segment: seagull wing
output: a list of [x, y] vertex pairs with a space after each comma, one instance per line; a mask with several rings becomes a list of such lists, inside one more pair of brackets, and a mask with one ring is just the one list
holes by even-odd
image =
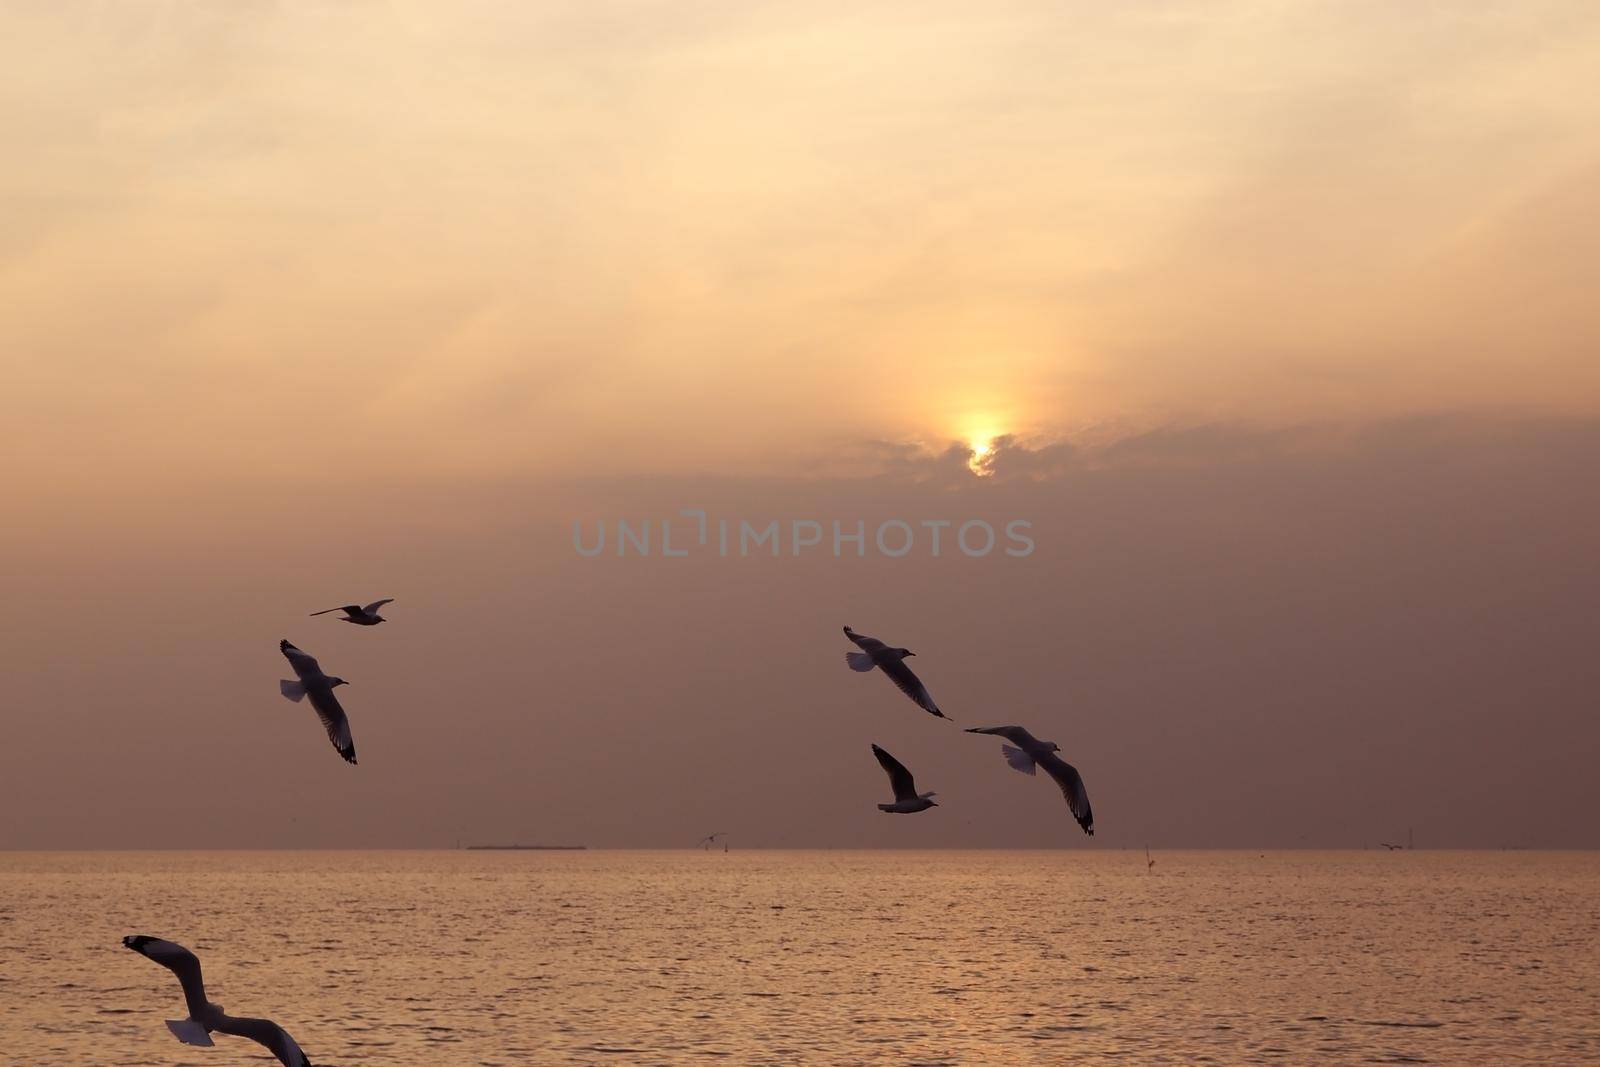
[[323, 614], [340, 611], [352, 616], [358, 614], [361, 610], [360, 606], [356, 605], [346, 605], [329, 609], [325, 609], [321, 611], [310, 613], [310, 617], [314, 617]]
[[237, 1018], [222, 1016], [213, 1027], [218, 1032], [248, 1038], [266, 1047], [286, 1067], [312, 1067], [309, 1059], [290, 1035], [281, 1027], [269, 1020], [250, 1018]]
[[290, 663], [296, 674], [303, 682], [311, 683], [321, 680], [324, 676], [316, 659], [285, 640], [280, 640], [280, 650]]
[[881, 665], [882, 670], [893, 681], [896, 686], [919, 706], [934, 716], [946, 718], [916, 674], [901, 660], [894, 660]]
[[146, 935], [130, 935], [123, 939], [124, 946], [135, 951], [172, 971], [177, 977], [183, 990], [190, 1017], [197, 1017], [205, 1012], [207, 1003], [200, 962], [192, 952], [176, 943]]
[[888, 775], [896, 801], [917, 799], [917, 795], [912, 774], [895, 758], [877, 745], [873, 743], [872, 750], [878, 761]]
[[968, 728], [965, 732], [994, 735], [1005, 738], [1010, 741], [1025, 752], [1031, 752], [1033, 747], [1038, 745], [1037, 740], [1025, 729], [1019, 726], [997, 726], [984, 728]]
[[307, 694], [322, 723], [333, 746], [345, 760], [353, 764], [357, 762], [351, 733], [347, 717], [332, 689], [325, 685], [307, 688]]
[[1056, 782], [1060, 787], [1070, 810], [1084, 832], [1091, 837], [1094, 833], [1092, 808], [1083, 782], [1077, 770], [1053, 753], [1045, 753], [1037, 757], [1037, 762]]
[[372, 602], [361, 609], [365, 614], [370, 615], [374, 614], [385, 605], [392, 602], [394, 598], [386, 598]]
[[848, 639], [864, 651], [870, 653], [883, 650], [887, 647], [883, 641], [857, 633], [847, 626], [843, 630]]

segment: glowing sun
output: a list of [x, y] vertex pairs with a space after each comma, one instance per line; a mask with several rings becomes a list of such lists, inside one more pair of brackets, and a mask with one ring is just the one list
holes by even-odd
[[965, 436], [966, 441], [971, 453], [968, 464], [975, 473], [981, 476], [990, 473], [983, 465], [985, 459], [993, 452], [995, 440], [1002, 435], [1000, 431], [989, 428], [981, 428], [968, 431]]

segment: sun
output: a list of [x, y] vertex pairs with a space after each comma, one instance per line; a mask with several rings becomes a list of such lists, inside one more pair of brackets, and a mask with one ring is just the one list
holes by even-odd
[[982, 426], [967, 430], [964, 437], [971, 454], [968, 461], [969, 468], [980, 476], [985, 476], [991, 472], [983, 465], [986, 458], [993, 452], [996, 439], [1002, 436], [1002, 432], [989, 426]]

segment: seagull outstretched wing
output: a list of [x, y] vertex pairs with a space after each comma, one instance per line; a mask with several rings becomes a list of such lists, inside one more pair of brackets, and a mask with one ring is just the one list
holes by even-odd
[[308, 690], [307, 694], [323, 725], [332, 745], [347, 762], [356, 764], [357, 760], [348, 719], [337, 698], [331, 689], [325, 686]]
[[926, 687], [912, 670], [901, 659], [879, 664], [883, 671], [905, 695], [925, 711], [937, 717], [947, 718], [933, 700]]
[[280, 641], [280, 650], [302, 682], [325, 681], [325, 677], [316, 659], [284, 639]]
[[191, 951], [176, 943], [147, 935], [130, 935], [123, 938], [123, 946], [141, 954], [173, 972], [179, 980], [190, 1015], [194, 1017], [204, 1013], [208, 1004], [205, 992], [200, 961]]
[[872, 744], [872, 750], [879, 763], [887, 773], [896, 801], [916, 800], [917, 796], [913, 776], [905, 766], [878, 745]]
[[1092, 808], [1082, 778], [1076, 769], [1053, 753], [1046, 753], [1037, 758], [1037, 763], [1053, 778], [1060, 788], [1071, 812], [1085, 833], [1090, 836], [1094, 835]]
[[252, 1018], [238, 1018], [222, 1015], [215, 1021], [214, 1028], [217, 1032], [248, 1038], [266, 1047], [286, 1067], [312, 1067], [308, 1058], [291, 1036], [280, 1026], [268, 1020]]
[[850, 627], [846, 626], [842, 630], [848, 638], [861, 649], [869, 654], [887, 649], [885, 643], [878, 639], [856, 633]]

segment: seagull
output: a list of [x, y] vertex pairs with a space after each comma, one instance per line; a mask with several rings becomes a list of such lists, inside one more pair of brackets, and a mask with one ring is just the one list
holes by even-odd
[[372, 626], [387, 621], [376, 612], [386, 604], [393, 602], [393, 598], [386, 598], [362, 606], [352, 604], [310, 613], [310, 617], [342, 610], [346, 617], [339, 620], [365, 626]]
[[716, 832], [706, 836], [699, 841], [698, 848], [706, 849], [715, 842], [718, 838], [726, 836], [726, 832]]
[[1037, 766], [1042, 766], [1060, 787], [1073, 815], [1085, 833], [1093, 837], [1093, 816], [1088, 796], [1081, 777], [1076, 769], [1056, 755], [1060, 748], [1055, 742], [1041, 742], [1020, 726], [1001, 726], [984, 728], [969, 728], [966, 732], [997, 735], [1011, 741], [1012, 745], [1002, 745], [1002, 751], [1007, 763], [1016, 770], [1033, 775]]
[[914, 653], [904, 648], [890, 648], [878, 639], [858, 634], [846, 625], [843, 632], [861, 651], [845, 653], [846, 662], [851, 669], [858, 672], [867, 672], [876, 667], [881, 669], [897, 687], [923, 709], [936, 717], [947, 718], [935, 703], [922, 682], [903, 661]]
[[309, 1059], [287, 1032], [270, 1020], [227, 1016], [222, 1006], [207, 1001], [200, 962], [191, 951], [173, 942], [145, 935], [130, 935], [123, 938], [124, 946], [173, 971], [180, 982], [189, 1011], [187, 1020], [166, 1020], [167, 1027], [180, 1041], [188, 1045], [209, 1047], [214, 1045], [209, 1033], [216, 1032], [248, 1038], [266, 1047], [286, 1067], [313, 1067]]
[[937, 794], [930, 792], [920, 794], [916, 792], [913, 776], [902, 763], [874, 743], [871, 750], [888, 775], [895, 798], [894, 803], [877, 805], [881, 811], [889, 813], [916, 813], [938, 805], [931, 798]]
[[336, 686], [348, 684], [343, 678], [324, 675], [316, 659], [294, 646], [285, 639], [280, 641], [280, 649], [298, 676], [298, 681], [280, 680], [280, 690], [283, 696], [295, 703], [308, 696], [323, 724], [330, 740], [341, 756], [353, 765], [357, 762], [347, 717], [333, 691]]
[[1392, 844], [1380, 841], [1380, 844], [1386, 849], [1391, 851], [1402, 850], [1406, 847], [1399, 844]]

